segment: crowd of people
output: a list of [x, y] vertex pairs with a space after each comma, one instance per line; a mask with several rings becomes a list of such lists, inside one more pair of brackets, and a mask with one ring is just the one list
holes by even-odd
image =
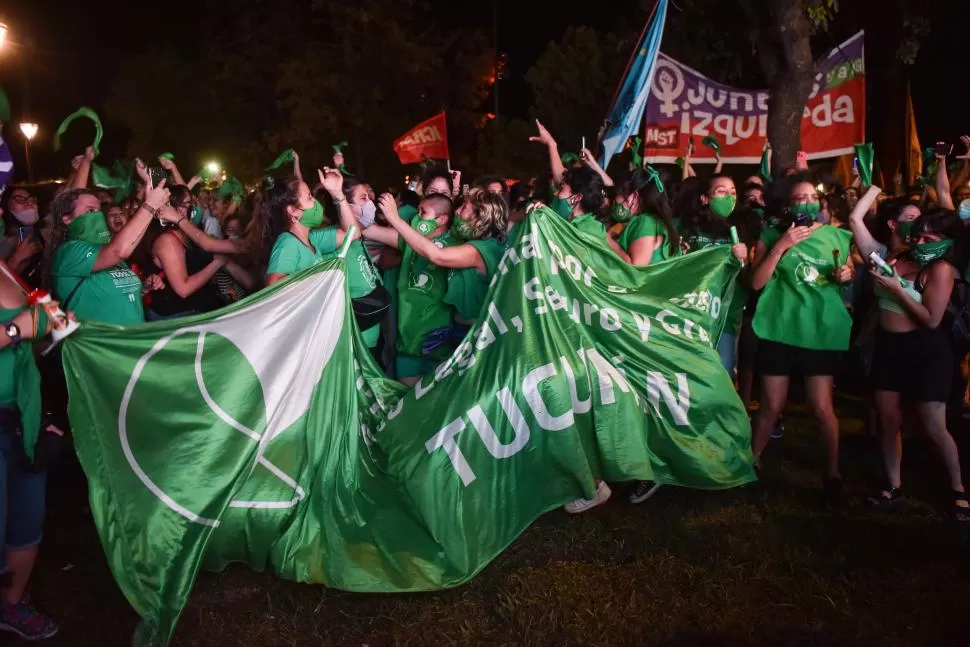
[[[776, 179], [756, 175], [733, 177], [719, 165], [708, 178], [696, 175], [688, 149], [679, 177], [647, 164], [617, 182], [597, 164], [590, 150], [563, 156], [553, 136], [539, 123], [531, 144], [547, 148], [551, 172], [510, 184], [503, 176], [484, 176], [465, 186], [456, 171], [430, 168], [417, 186], [377, 192], [366, 179], [345, 173], [342, 153], [312, 177], [304, 177], [296, 154], [292, 165], [256, 180], [246, 192], [238, 182], [185, 181], [172, 158], [159, 158], [165, 178], [139, 162], [131, 196], [92, 186], [93, 149], [74, 159], [70, 173], [49, 204], [41, 205], [29, 186], [10, 185], [3, 194], [0, 255], [7, 270], [0, 277], [0, 503], [0, 628], [34, 639], [53, 635], [57, 624], [32, 608], [25, 590], [42, 535], [45, 487], [41, 443], [64, 427], [40, 413], [66, 407], [55, 375], [43, 374], [45, 403], [39, 399], [41, 376], [28, 340], [45, 338], [54, 324], [50, 308], [28, 303], [23, 286], [47, 290], [76, 319], [127, 326], [214, 311], [283, 280], [344, 249], [353, 313], [364, 341], [388, 375], [410, 386], [452, 353], [480, 314], [491, 276], [533, 205], [545, 204], [565, 220], [602, 241], [620, 263], [644, 267], [726, 244], [741, 266], [735, 292], [717, 348], [724, 369], [734, 376], [742, 401], [753, 410], [752, 447], [756, 468], [762, 465], [770, 439], [783, 436], [782, 418], [792, 379], [800, 379], [825, 446], [824, 491], [830, 505], [843, 503], [838, 420], [833, 403], [834, 384], [850, 348], [868, 370], [871, 401], [885, 465], [885, 486], [870, 497], [872, 506], [889, 507], [902, 498], [900, 437], [904, 423], [923, 430], [938, 450], [947, 471], [948, 511], [957, 522], [970, 521], [957, 448], [947, 426], [947, 409], [962, 406], [967, 381], [959, 367], [970, 346], [959, 334], [970, 211], [970, 138], [955, 177], [949, 177], [945, 154], [938, 159], [935, 184], [914, 193], [889, 198], [876, 186], [819, 184], [803, 162]], [[566, 512], [579, 513], [605, 502], [612, 494], [608, 484], [599, 481], [595, 497], [569, 502]], [[633, 484], [629, 501], [642, 504], [661, 487], [650, 481]]]

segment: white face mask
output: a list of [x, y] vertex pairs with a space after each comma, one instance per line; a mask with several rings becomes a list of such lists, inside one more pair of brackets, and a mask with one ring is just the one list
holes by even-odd
[[12, 212], [15, 218], [23, 225], [28, 226], [36, 224], [39, 218], [38, 210], [35, 208], [28, 208], [18, 212]]
[[376, 216], [377, 209], [375, 203], [369, 200], [361, 206], [361, 214], [359, 220], [361, 225], [366, 228], [373, 224]]

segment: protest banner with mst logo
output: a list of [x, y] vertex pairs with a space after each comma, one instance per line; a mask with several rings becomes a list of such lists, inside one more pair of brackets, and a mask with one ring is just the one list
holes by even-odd
[[[691, 138], [695, 140], [695, 153], [691, 158], [692, 163], [712, 163], [716, 161], [712, 151], [699, 145], [703, 138], [712, 136], [720, 143], [722, 160], [728, 163], [756, 163], [760, 161], [767, 134], [769, 92], [765, 90], [744, 90], [717, 83], [660, 52], [657, 62], [646, 110], [643, 158], [652, 163], [673, 163], [684, 153]], [[800, 141], [810, 160], [854, 153], [854, 145], [865, 142], [865, 99], [864, 32], [860, 32], [830, 52], [818, 67], [812, 91], [803, 113]]]

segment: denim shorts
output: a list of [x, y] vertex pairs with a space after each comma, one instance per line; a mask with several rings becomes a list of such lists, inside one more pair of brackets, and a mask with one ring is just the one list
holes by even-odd
[[[34, 472], [23, 448], [22, 437], [9, 427], [0, 427], [0, 545], [13, 550], [31, 547], [41, 542], [45, 510], [46, 473]], [[0, 573], [5, 573], [7, 569], [4, 552], [0, 549]]]

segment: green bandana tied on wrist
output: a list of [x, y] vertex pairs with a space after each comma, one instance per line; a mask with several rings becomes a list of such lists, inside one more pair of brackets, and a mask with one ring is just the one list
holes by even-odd
[[946, 254], [952, 245], [953, 241], [951, 238], [938, 241], [921, 243], [914, 246], [910, 249], [910, 254], [915, 261], [922, 267], [939, 259]]
[[[338, 144], [332, 145], [333, 150], [334, 154], [342, 154], [343, 149], [348, 146], [348, 141], [343, 141]], [[349, 171], [347, 169], [345, 164], [341, 164], [337, 169], [345, 176], [349, 175]]]
[[95, 124], [95, 138], [92, 146], [96, 155], [99, 153], [99, 146], [103, 136], [103, 129], [101, 121], [97, 114], [91, 109], [86, 107], [82, 107], [67, 117], [59, 126], [55, 134], [53, 142], [53, 147], [55, 151], [60, 150], [60, 137], [65, 133], [72, 122], [79, 118], [88, 118]]
[[120, 160], [116, 160], [112, 166], [111, 170], [96, 164], [92, 163], [91, 170], [92, 182], [96, 187], [114, 191], [113, 198], [115, 203], [120, 203], [123, 199], [131, 194], [134, 187], [134, 167], [127, 167]]
[[266, 167], [265, 171], [271, 171], [279, 168], [285, 164], [292, 163], [295, 159], [295, 151], [291, 148], [281, 153], [270, 165]]
[[647, 164], [645, 168], [649, 181], [652, 182], [659, 193], [664, 193], [664, 186], [659, 171], [651, 165]]
[[720, 155], [721, 149], [719, 142], [712, 136], [708, 136], [703, 138], [702, 143], [705, 146], [710, 148], [714, 151], [716, 155]]
[[871, 186], [872, 181], [874, 154], [874, 147], [872, 143], [860, 144], [855, 145], [855, 152], [858, 162], [858, 171], [863, 187]]
[[766, 146], [763, 151], [760, 164], [760, 169], [759, 173], [765, 182], [772, 182], [772, 177], [769, 160], [770, 154], [770, 149]]
[[230, 177], [220, 185], [217, 191], [217, 196], [222, 199], [230, 198], [237, 206], [242, 203], [243, 197], [245, 194], [245, 189], [239, 180], [234, 177]]
[[103, 212], [99, 211], [83, 213], [74, 218], [68, 226], [67, 233], [68, 240], [79, 240], [98, 245], [103, 245], [109, 243], [111, 239], [111, 235], [106, 223]]
[[643, 168], [643, 157], [641, 151], [642, 141], [642, 137], [636, 136], [631, 139], [631, 164], [634, 169]]

